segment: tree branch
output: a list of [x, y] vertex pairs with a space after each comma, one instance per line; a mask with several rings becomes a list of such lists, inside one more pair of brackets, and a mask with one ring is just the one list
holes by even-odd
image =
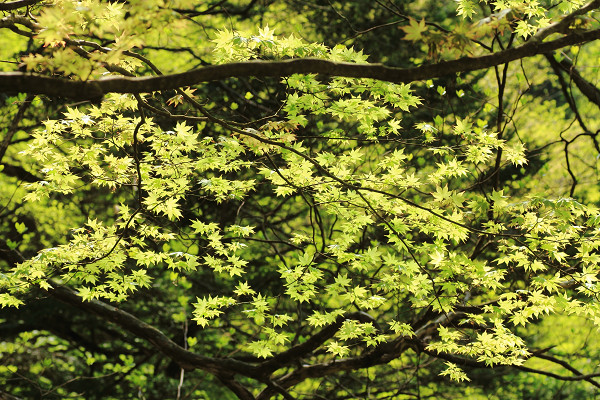
[[252, 393], [241, 384], [233, 379], [233, 377], [229, 376], [226, 377], [222, 376], [218, 376], [219, 380], [237, 396], [241, 400], [256, 400]]
[[0, 391], [0, 400], [22, 400], [22, 398], [14, 396], [1, 390]]
[[547, 58], [550, 63], [555, 69], [559, 68], [567, 72], [574, 83], [584, 96], [590, 101], [600, 107], [600, 90], [595, 86], [585, 79], [580, 74], [572, 63], [566, 59], [564, 59], [559, 62], [551, 55], [547, 55]]
[[0, 163], [4, 168], [2, 169], [2, 173], [8, 176], [15, 177], [25, 182], [31, 182], [29, 183], [37, 182], [41, 179], [23, 168], [19, 166], [4, 163]]
[[555, 379], [565, 381], [584, 381], [588, 382], [594, 386], [600, 388], [600, 384], [593, 379], [595, 377], [599, 377], [600, 373], [598, 373], [587, 375], [565, 376], [559, 375], [554, 373], [522, 366], [511, 366], [524, 372], [528, 372], [542, 375], [554, 378]]
[[581, 127], [585, 132], [589, 132], [589, 131], [579, 112], [577, 105], [573, 97], [569, 87], [563, 76], [562, 72], [562, 68], [558, 61], [556, 61], [553, 54], [545, 54], [546, 59], [548, 60], [558, 80], [564, 97], [578, 122]]
[[18, 130], [19, 124], [23, 118], [26, 111], [35, 97], [34, 95], [29, 94], [19, 107], [16, 114], [13, 119], [0, 146], [0, 163], [3, 158], [9, 146], [14, 135]]
[[478, 70], [549, 52], [571, 45], [586, 43], [600, 38], [600, 28], [583, 33], [574, 33], [549, 42], [529, 41], [520, 46], [495, 53], [478, 57], [467, 57], [411, 68], [398, 68], [375, 64], [358, 64], [328, 61], [321, 59], [306, 58], [281, 61], [250, 61], [208, 66], [177, 74], [157, 76], [131, 77], [113, 76], [97, 80], [77, 81], [28, 73], [14, 72], [0, 73], [0, 92], [22, 92], [79, 99], [100, 99], [105, 93], [146, 93], [155, 91], [168, 90], [204, 82], [219, 80], [235, 77], [281, 77], [299, 73], [316, 73], [331, 76], [368, 78], [397, 83], [407, 83], [449, 75], [454, 73]]
[[20, 15], [14, 15], [10, 14], [12, 15], [0, 19], [0, 28], [8, 28], [14, 31], [19, 34], [30, 37], [34, 34], [31, 32], [20, 31], [15, 25], [16, 24], [22, 25], [27, 27], [34, 32], [36, 32], [42, 29], [42, 27], [27, 17]]
[[2, 3], [0, 3], [0, 11], [8, 11], [13, 10], [24, 7], [36, 4], [41, 2], [41, 0], [19, 0], [15, 1]]
[[[405, 337], [400, 337], [392, 341], [380, 344], [376, 348], [356, 357], [341, 359], [337, 359], [322, 363], [310, 365], [303, 365], [299, 368], [281, 377], [275, 381], [279, 386], [285, 389], [292, 387], [305, 380], [311, 378], [327, 376], [342, 371], [356, 370], [370, 367], [376, 365], [385, 364], [401, 356], [410, 346], [412, 340]], [[277, 392], [271, 387], [266, 387], [256, 398], [260, 400], [267, 399], [273, 396]]]
[[289, 364], [295, 361], [299, 358], [310, 353], [322, 345], [326, 341], [335, 335], [342, 325], [345, 320], [351, 319], [363, 322], [373, 322], [373, 318], [364, 312], [356, 312], [338, 317], [334, 323], [327, 326], [304, 342], [289, 349], [271, 358], [260, 364], [259, 368], [264, 372], [268, 371], [270, 373], [285, 365]]
[[560, 32], [568, 29], [569, 25], [574, 21], [577, 16], [583, 15], [588, 12], [596, 9], [600, 7], [600, 0], [594, 0], [582, 7], [574, 11], [560, 20], [544, 28], [539, 30], [530, 40], [536, 41], [540, 41], [552, 34]]
[[[517, 369], [521, 371], [543, 375], [559, 380], [566, 381], [585, 381], [599, 388], [600, 388], [600, 384], [592, 378], [600, 376], [600, 373], [584, 375], [566, 363], [549, 356], [539, 355], [535, 355], [534, 357], [542, 358], [559, 364], [577, 375], [574, 376], [565, 376], [549, 372], [520, 365], [509, 365], [503, 366]], [[472, 368], [489, 369], [494, 368], [487, 365], [483, 362], [456, 356], [444, 353], [439, 353], [435, 351], [427, 350], [423, 343], [418, 343], [420, 350], [432, 357], [442, 359], [456, 364], [462, 367], [464, 366]]]
[[185, 369], [200, 369], [218, 376], [225, 376], [233, 374], [238, 374], [256, 379], [260, 379], [257, 368], [247, 363], [231, 359], [219, 359], [200, 355], [186, 350], [175, 343], [159, 330], [130, 314], [115, 307], [97, 300], [84, 301], [71, 289], [55, 282], [49, 282], [53, 286], [46, 291], [55, 298], [65, 303], [95, 314], [118, 325], [137, 336], [150, 342], [161, 352]]

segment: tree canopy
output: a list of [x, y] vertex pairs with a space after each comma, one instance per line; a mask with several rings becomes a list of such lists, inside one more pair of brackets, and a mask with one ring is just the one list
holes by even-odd
[[0, 382], [0, 399], [420, 399], [424, 398], [525, 399], [592, 398], [600, 386], [600, 280], [600, 143], [600, 43], [599, 0], [544, 1], [320, 0], [124, 0], [16, 0], [0, 2]]

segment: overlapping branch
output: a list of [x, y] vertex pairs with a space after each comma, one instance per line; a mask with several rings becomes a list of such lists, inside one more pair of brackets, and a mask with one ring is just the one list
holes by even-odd
[[375, 64], [359, 64], [329, 61], [321, 59], [307, 58], [278, 61], [250, 61], [208, 66], [181, 73], [158, 76], [134, 77], [113, 76], [97, 80], [79, 81], [19, 72], [0, 73], [0, 92], [22, 92], [78, 99], [99, 99], [106, 93], [147, 93], [155, 91], [168, 90], [200, 83], [236, 77], [283, 77], [298, 73], [306, 74], [311, 73], [343, 77], [368, 78], [397, 83], [406, 83], [435, 78], [461, 72], [474, 71], [549, 52], [572, 45], [576, 45], [600, 39], [600, 28], [582, 33], [575, 33], [547, 42], [532, 40], [522, 45], [492, 54], [476, 57], [464, 57], [454, 60], [410, 68], [398, 68]]

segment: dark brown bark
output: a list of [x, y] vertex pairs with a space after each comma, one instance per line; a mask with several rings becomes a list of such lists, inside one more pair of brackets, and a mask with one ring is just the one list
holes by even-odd
[[25, 7], [36, 4], [41, 2], [41, 0], [19, 0], [15, 1], [2, 3], [0, 3], [0, 11], [6, 11], [15, 10], [19, 8]]
[[55, 298], [63, 302], [99, 316], [120, 326], [133, 334], [150, 342], [159, 351], [176, 362], [184, 369], [200, 369], [218, 375], [229, 375], [233, 373], [255, 378], [260, 378], [259, 373], [255, 367], [247, 363], [231, 359], [220, 359], [203, 356], [186, 350], [175, 343], [159, 330], [152, 326], [143, 322], [131, 314], [105, 303], [95, 300], [85, 301], [72, 290], [57, 283], [50, 283], [53, 287], [48, 289], [48, 293]]
[[98, 80], [78, 81], [27, 73], [16, 72], [0, 73], [0, 92], [42, 94], [68, 98], [98, 100], [106, 93], [145, 93], [163, 90], [168, 90], [210, 81], [221, 80], [234, 77], [283, 77], [298, 73], [315, 73], [330, 76], [368, 78], [397, 83], [406, 83], [435, 78], [461, 72], [466, 72], [483, 69], [553, 51], [567, 46], [583, 44], [600, 38], [600, 29], [581, 33], [575, 33], [547, 42], [543, 42], [533, 39], [520, 46], [495, 53], [478, 57], [467, 57], [411, 68], [398, 68], [375, 64], [359, 64], [336, 62], [319, 59], [308, 58], [279, 61], [250, 61], [208, 66], [177, 74], [141, 77], [132, 77], [114, 76]]

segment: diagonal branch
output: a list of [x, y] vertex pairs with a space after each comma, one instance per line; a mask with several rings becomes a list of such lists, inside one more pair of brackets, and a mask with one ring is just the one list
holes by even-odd
[[[30, 37], [34, 34], [31, 32], [33, 32], [37, 32], [43, 28], [39, 25], [26, 16], [12, 14], [8, 16], [0, 19], [0, 28], [8, 28], [14, 31], [19, 34]], [[16, 24], [25, 26], [33, 31], [29, 32], [24, 31], [20, 31], [16, 26]]]
[[[581, 379], [588, 380], [587, 378], [599, 377], [600, 373], [591, 374], [585, 375], [581, 372], [572, 366], [568, 362], [559, 359], [553, 356], [548, 355], [544, 354], [535, 354], [534, 357], [540, 358], [554, 363], [560, 365], [564, 368], [572, 372], [576, 376], [572, 378], [577, 378]], [[596, 383], [591, 383], [598, 387], [600, 387], [600, 385]]]
[[568, 73], [572, 81], [587, 99], [600, 107], [600, 90], [594, 85], [581, 76], [581, 75], [572, 63], [566, 59], [558, 61], [551, 55], [547, 55], [546, 57], [554, 69], [560, 68]]
[[578, 122], [581, 127], [585, 132], [589, 132], [589, 131], [579, 112], [577, 105], [573, 97], [569, 87], [562, 73], [562, 68], [559, 62], [555, 59], [553, 54], [545, 54], [546, 59], [548, 60], [558, 80], [564, 97]]
[[581, 374], [573, 376], [564, 376], [550, 372], [545, 371], [527, 367], [523, 366], [512, 366], [516, 369], [523, 371], [551, 377], [558, 380], [565, 381], [584, 381], [588, 382], [594, 386], [600, 389], [600, 384], [592, 378], [600, 377], [600, 373], [585, 375]]
[[3, 168], [1, 172], [5, 175], [9, 176], [14, 177], [22, 181], [31, 183], [40, 181], [41, 179], [36, 176], [22, 167], [21, 166], [13, 165], [5, 163], [0, 163]]
[[18, 130], [19, 124], [23, 118], [26, 111], [29, 107], [35, 96], [30, 94], [26, 98], [21, 104], [18, 109], [16, 114], [13, 119], [0, 146], [0, 163], [3, 158], [11, 142], [14, 135]]
[[161, 76], [131, 77], [113, 76], [97, 80], [77, 81], [28, 73], [14, 72], [0, 73], [0, 92], [23, 92], [81, 99], [100, 99], [105, 93], [146, 93], [155, 91], [168, 90], [210, 81], [221, 80], [234, 77], [283, 77], [298, 73], [313, 73], [343, 77], [368, 78], [397, 83], [407, 83], [449, 75], [454, 73], [478, 70], [553, 51], [567, 46], [580, 44], [600, 39], [600, 28], [582, 33], [575, 33], [547, 42], [529, 41], [520, 46], [495, 53], [478, 57], [464, 57], [454, 60], [411, 68], [398, 68], [375, 64], [359, 64], [327, 61], [322, 59], [306, 58], [281, 61], [250, 61], [208, 66], [181, 73]]
[[[411, 347], [412, 340], [405, 337], [400, 337], [395, 340], [380, 344], [374, 349], [356, 357], [341, 359], [337, 359], [317, 364], [307, 365], [303, 365], [291, 372], [281, 377], [275, 381], [279, 386], [285, 389], [292, 387], [305, 380], [311, 378], [327, 376], [342, 371], [356, 370], [366, 368], [377, 365], [386, 364], [402, 355], [407, 350]], [[273, 388], [267, 386], [256, 398], [262, 400], [271, 398], [275, 393]]]
[[580, 8], [574, 11], [560, 20], [544, 28], [539, 30], [530, 40], [537, 41], [541, 41], [545, 38], [554, 33], [558, 33], [567, 30], [573, 21], [579, 16], [583, 15], [588, 12], [596, 9], [600, 7], [600, 0], [594, 0]]
[[[585, 375], [580, 372], [565, 362], [556, 359], [550, 356], [546, 356], [538, 354], [533, 357], [542, 358], [559, 364], [575, 374], [575, 376], [567, 376], [519, 365], [506, 365], [505, 367], [514, 368], [521, 371], [547, 376], [562, 381], [585, 381], [599, 388], [600, 388], [600, 384], [592, 378], [600, 377], [600, 373], [597, 373]], [[436, 351], [428, 350], [423, 343], [416, 342], [421, 351], [432, 357], [449, 361], [456, 364], [461, 367], [466, 366], [466, 367], [482, 369], [491, 369], [492, 367], [483, 362], [465, 358], [445, 353], [439, 353]]]
[[0, 11], [8, 11], [13, 10], [24, 7], [36, 4], [37, 3], [39, 3], [43, 0], [19, 0], [15, 1], [8, 2], [2, 3], [0, 3]]
[[14, 396], [8, 393], [1, 390], [0, 391], [0, 400], [22, 400], [22, 398]]
[[341, 327], [344, 321], [351, 319], [363, 322], [373, 322], [373, 318], [364, 312], [356, 312], [339, 316], [335, 322], [327, 326], [304, 342], [289, 349], [263, 362], [259, 367], [265, 373], [270, 373], [278, 369], [283, 366], [294, 362], [300, 358], [314, 351], [330, 338], [334, 336]]
[[256, 400], [252, 393], [241, 384], [233, 379], [231, 376], [218, 376], [219, 380], [237, 396], [241, 400]]
[[153, 344], [155, 348], [185, 369], [200, 369], [218, 376], [226, 376], [237, 374], [258, 379], [260, 378], [257, 369], [248, 363], [231, 359], [219, 359], [200, 355], [186, 350], [175, 343], [155, 327], [145, 323], [134, 316], [118, 308], [97, 300], [85, 301], [71, 289], [55, 282], [50, 282], [52, 287], [46, 291], [53, 297], [65, 303], [95, 314], [118, 325], [137, 336], [146, 340]]

